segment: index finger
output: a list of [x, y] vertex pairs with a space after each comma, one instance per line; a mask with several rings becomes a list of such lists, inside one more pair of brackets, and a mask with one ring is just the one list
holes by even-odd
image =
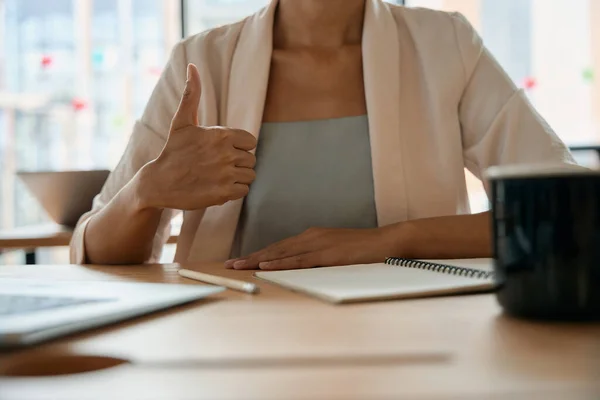
[[244, 130], [240, 129], [232, 129], [231, 132], [232, 132], [233, 146], [238, 149], [248, 151], [255, 149], [257, 145], [257, 139], [250, 133]]

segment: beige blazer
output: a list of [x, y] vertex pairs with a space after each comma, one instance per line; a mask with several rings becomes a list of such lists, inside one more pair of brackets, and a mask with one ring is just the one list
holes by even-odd
[[[364, 80], [369, 124], [377, 217], [380, 226], [417, 218], [469, 213], [464, 166], [479, 177], [491, 165], [544, 162], [574, 163], [567, 148], [532, 107], [522, 90], [518, 90], [482, 44], [481, 39], [462, 15], [423, 9], [413, 9], [391, 5], [380, 0], [367, 0], [362, 41]], [[87, 222], [126, 184], [143, 165], [156, 157], [163, 147], [186, 80], [186, 65], [191, 62], [198, 66], [203, 86], [199, 112], [200, 124], [204, 126], [220, 125], [244, 129], [258, 136], [261, 126], [272, 51], [272, 30], [277, 0], [273, 0], [269, 6], [240, 22], [215, 29], [187, 38], [176, 46], [140, 120], [136, 124], [124, 155], [95, 201], [92, 210], [80, 219], [71, 243], [71, 262], [85, 262], [84, 233]], [[220, 206], [185, 213], [175, 261], [223, 261], [229, 257], [242, 204], [240, 199]], [[156, 235], [151, 262], [157, 261], [166, 240], [174, 210], [166, 210]]]

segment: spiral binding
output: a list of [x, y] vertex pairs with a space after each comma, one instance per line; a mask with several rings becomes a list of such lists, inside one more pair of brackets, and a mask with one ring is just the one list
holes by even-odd
[[470, 268], [460, 267], [428, 262], [410, 259], [389, 257], [385, 260], [385, 264], [432, 271], [455, 275], [475, 278], [480, 279], [489, 279], [494, 273]]

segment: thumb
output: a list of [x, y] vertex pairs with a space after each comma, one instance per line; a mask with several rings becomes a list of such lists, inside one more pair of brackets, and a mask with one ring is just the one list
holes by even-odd
[[201, 87], [199, 71], [195, 65], [190, 63], [187, 68], [187, 78], [185, 87], [177, 110], [173, 118], [171, 125], [171, 131], [183, 128], [192, 125], [198, 125], [198, 111], [201, 94]]

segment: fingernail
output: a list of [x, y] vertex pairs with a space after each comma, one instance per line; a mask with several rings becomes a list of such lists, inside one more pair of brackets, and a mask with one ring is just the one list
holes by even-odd
[[264, 269], [268, 268], [271, 263], [269, 262], [263, 262], [259, 263], [259, 269]]
[[247, 262], [244, 260], [238, 260], [233, 263], [233, 268], [242, 268], [247, 266]]
[[235, 261], [237, 260], [235, 259], [230, 259], [232, 260], [227, 260], [224, 264], [225, 268], [228, 269], [232, 269]]
[[186, 78], [189, 82], [190, 79], [191, 73], [191, 64], [188, 64], [186, 72]]

